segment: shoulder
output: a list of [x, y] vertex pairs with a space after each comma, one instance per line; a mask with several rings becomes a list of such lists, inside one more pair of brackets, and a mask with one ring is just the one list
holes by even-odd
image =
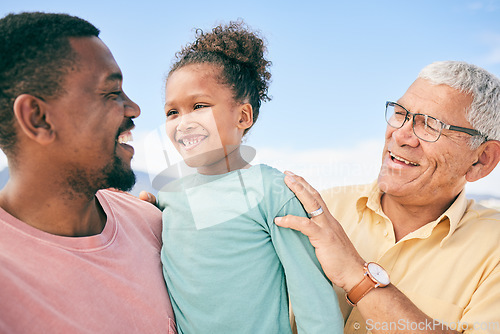
[[106, 201], [109, 206], [112, 207], [115, 213], [122, 214], [130, 214], [139, 213], [143, 216], [151, 218], [156, 218], [161, 219], [161, 211], [153, 205], [134, 196], [128, 193], [112, 189], [107, 189], [98, 191], [99, 197]]
[[500, 223], [500, 211], [496, 209], [489, 207], [484, 206], [471, 199], [467, 199], [467, 208], [464, 217], [471, 216], [471, 218], [475, 218], [479, 219], [493, 222]]
[[345, 195], [354, 196], [356, 197], [367, 196], [372, 188], [372, 184], [361, 184], [357, 185], [337, 186], [325, 189], [320, 192], [323, 198], [335, 198], [342, 197]]
[[460, 232], [468, 234], [475, 235], [477, 240], [483, 244], [490, 242], [493, 248], [497, 249], [500, 242], [500, 211], [495, 209], [486, 207], [470, 199], [467, 202], [467, 207], [457, 228], [456, 232]]
[[128, 193], [111, 189], [107, 189], [98, 191], [97, 196], [104, 210], [108, 216], [108, 221], [116, 221], [116, 224], [122, 228], [135, 238], [144, 237], [158, 247], [162, 246], [161, 245], [162, 214], [160, 210], [150, 203], [143, 201]]
[[336, 204], [342, 203], [343, 206], [349, 203], [355, 204], [360, 198], [364, 197], [368, 198], [372, 192], [374, 188], [374, 184], [363, 184], [359, 185], [338, 186], [322, 190], [320, 193], [328, 207], [338, 205]]
[[281, 191], [289, 197], [294, 197], [293, 193], [286, 185], [284, 181], [285, 174], [277, 169], [264, 164], [260, 164], [251, 167], [251, 169], [254, 174], [258, 173], [259, 174], [265, 188], [269, 191], [275, 192], [276, 191]]
[[284, 182], [285, 174], [274, 168], [263, 164], [254, 166], [251, 168], [258, 168], [254, 172], [258, 171], [261, 175], [264, 192], [261, 204], [267, 213], [267, 217], [271, 217], [282, 216], [288, 214], [300, 216], [305, 216], [305, 212], [301, 204], [295, 195]]
[[267, 165], [263, 164], [260, 164], [252, 166], [250, 170], [252, 170], [261, 174], [263, 179], [266, 180], [271, 180], [275, 179], [283, 181], [283, 185], [284, 184], [284, 180], [285, 174], [280, 171], [277, 169]]

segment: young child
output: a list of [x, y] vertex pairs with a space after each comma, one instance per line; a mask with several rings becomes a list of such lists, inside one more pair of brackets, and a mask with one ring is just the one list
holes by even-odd
[[209, 33], [198, 31], [196, 40], [180, 51], [166, 81], [166, 132], [187, 165], [196, 168], [197, 172], [169, 184], [158, 193], [158, 203], [163, 212], [163, 239], [162, 260], [165, 278], [170, 294], [179, 332], [192, 334], [291, 333], [289, 317], [289, 297], [294, 310], [299, 333], [343, 333], [343, 321], [336, 296], [330, 282], [325, 278], [308, 238], [293, 230], [280, 228], [273, 223], [274, 217], [288, 214], [306, 216], [300, 203], [284, 183], [284, 174], [266, 165], [251, 166], [242, 156], [240, 146], [242, 138], [256, 121], [262, 101], [270, 100], [267, 93], [270, 74], [267, 69], [270, 64], [264, 57], [265, 47], [263, 41], [255, 33], [248, 30], [242, 22], [233, 22], [226, 26], [218, 26]]

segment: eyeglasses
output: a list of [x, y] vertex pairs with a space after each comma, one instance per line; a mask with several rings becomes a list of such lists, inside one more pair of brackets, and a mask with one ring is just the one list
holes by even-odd
[[386, 105], [385, 115], [387, 123], [392, 127], [399, 129], [405, 124], [407, 120], [413, 119], [413, 132], [418, 138], [427, 142], [436, 142], [440, 137], [442, 130], [444, 129], [466, 133], [472, 136], [482, 136], [486, 142], [487, 136], [474, 129], [466, 128], [457, 126], [449, 125], [429, 115], [417, 113], [413, 113], [397, 103], [388, 101], [387, 100]]

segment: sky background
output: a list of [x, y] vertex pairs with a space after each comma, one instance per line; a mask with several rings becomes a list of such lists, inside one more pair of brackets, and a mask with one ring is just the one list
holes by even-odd
[[[283, 170], [288, 169], [303, 175], [319, 190], [334, 185], [370, 182], [376, 178], [380, 164], [385, 127], [384, 104], [386, 100], [398, 100], [425, 65], [438, 60], [460, 60], [476, 64], [500, 77], [500, 0], [348, 1], [233, 1], [148, 1], [55, 1], [1, 0], [0, 17], [12, 12], [29, 11], [61, 12], [79, 16], [91, 22], [101, 30], [101, 38], [111, 50], [124, 74], [124, 90], [143, 110], [136, 122], [133, 145], [137, 152], [132, 164], [135, 170], [149, 172], [153, 177], [165, 167], [158, 140], [163, 133], [164, 113], [164, 80], [176, 52], [194, 38], [195, 27], [207, 30], [218, 24], [241, 18], [252, 28], [261, 32], [268, 42], [268, 59], [272, 61], [270, 94], [274, 99], [262, 105], [259, 119], [245, 139], [245, 144], [255, 149], [257, 155], [252, 163], [263, 162]], [[466, 187], [468, 193], [500, 196], [500, 166], [491, 175]], [[0, 168], [6, 164], [4, 157], [0, 157]]]

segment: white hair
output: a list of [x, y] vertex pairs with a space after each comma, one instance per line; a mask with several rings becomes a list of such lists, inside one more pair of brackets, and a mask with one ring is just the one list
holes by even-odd
[[[500, 140], [500, 80], [489, 72], [477, 66], [463, 62], [455, 61], [442, 61], [435, 62], [423, 68], [418, 77], [428, 80], [434, 85], [444, 84], [467, 94], [472, 94], [473, 100], [470, 106], [466, 111], [466, 118], [474, 128], [486, 136], [488, 140]], [[472, 149], [476, 149], [485, 139], [479, 136], [473, 136], [470, 141], [470, 145]]]

